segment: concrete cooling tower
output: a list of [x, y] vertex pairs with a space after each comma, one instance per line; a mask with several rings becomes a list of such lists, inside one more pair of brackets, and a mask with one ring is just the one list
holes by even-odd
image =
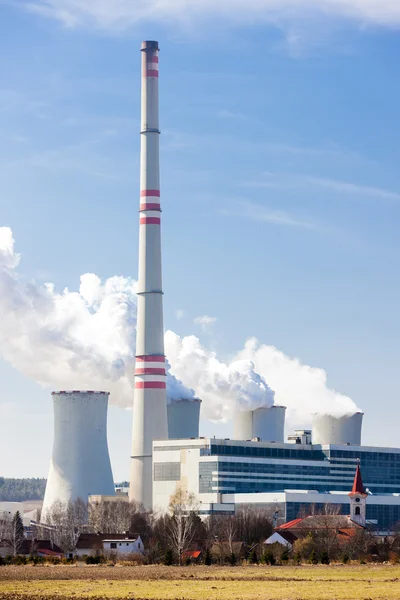
[[86, 502], [89, 494], [108, 495], [114, 495], [114, 484], [107, 443], [107, 424], [108, 392], [78, 391], [61, 391], [52, 393], [54, 413], [54, 436], [53, 449], [42, 512], [42, 521], [46, 521], [46, 514], [55, 501], [66, 503], [80, 498]]
[[312, 416], [312, 443], [325, 445], [330, 444], [339, 444], [361, 445], [361, 437], [362, 421], [364, 413], [360, 412], [343, 415], [339, 417], [330, 415], [317, 413]]
[[168, 427], [168, 435], [169, 439], [176, 439], [195, 438], [199, 437], [199, 423], [201, 403], [201, 399], [181, 399], [169, 403], [167, 407]]
[[256, 437], [261, 438], [261, 441], [284, 442], [284, 433], [285, 415], [286, 407], [274, 405], [270, 407], [264, 407], [251, 411], [237, 411], [234, 418], [234, 439], [239, 440], [249, 440]]

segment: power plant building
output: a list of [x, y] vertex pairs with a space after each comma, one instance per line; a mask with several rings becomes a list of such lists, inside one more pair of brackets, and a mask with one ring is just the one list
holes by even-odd
[[382, 530], [390, 527], [400, 520], [400, 449], [341, 445], [322, 445], [254, 442], [203, 438], [197, 439], [154, 441], [153, 446], [153, 507], [167, 510], [170, 496], [179, 486], [194, 493], [200, 502], [202, 515], [225, 512], [233, 512], [238, 505], [249, 504], [261, 507], [273, 504], [278, 496], [284, 504], [284, 519], [296, 518], [302, 509], [309, 510], [312, 504], [322, 506], [327, 502], [340, 505], [348, 505], [349, 501], [347, 494], [352, 485], [355, 470], [359, 459], [365, 485], [371, 493], [367, 503], [367, 519], [376, 523]]

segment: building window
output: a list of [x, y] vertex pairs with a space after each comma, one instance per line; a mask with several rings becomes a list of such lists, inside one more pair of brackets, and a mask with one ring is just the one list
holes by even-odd
[[355, 515], [359, 515], [361, 514], [360, 509], [359, 505], [358, 507], [357, 505], [355, 508]]
[[169, 462], [165, 463], [154, 463], [154, 481], [180, 481], [180, 463], [178, 462], [175, 463]]
[[116, 549], [117, 548], [117, 544], [115, 542], [111, 542], [110, 544], [110, 548], [112, 549]]
[[141, 547], [140, 541], [138, 544], [138, 549], [142, 548]]

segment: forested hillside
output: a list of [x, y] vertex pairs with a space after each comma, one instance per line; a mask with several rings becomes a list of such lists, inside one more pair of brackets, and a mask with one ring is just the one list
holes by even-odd
[[0, 477], [0, 501], [14, 501], [16, 502], [28, 500], [39, 500], [43, 499], [46, 485], [46, 479], [32, 478], [28, 479], [16, 479]]

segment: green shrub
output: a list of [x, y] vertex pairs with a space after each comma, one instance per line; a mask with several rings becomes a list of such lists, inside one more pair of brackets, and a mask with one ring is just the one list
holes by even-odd
[[265, 551], [261, 557], [261, 562], [265, 564], [268, 564], [272, 566], [276, 564], [276, 560], [274, 555], [272, 551], [268, 550], [269, 551]]
[[290, 549], [286, 548], [282, 551], [280, 558], [281, 561], [283, 562], [287, 562], [289, 559], [289, 550]]
[[323, 550], [321, 554], [321, 564], [329, 564], [330, 562], [329, 556], [327, 551]]
[[300, 552], [296, 552], [294, 556], [294, 561], [296, 565], [300, 565], [302, 562], [302, 557]]
[[210, 549], [207, 548], [206, 551], [205, 555], [204, 564], [207, 566], [211, 566], [212, 564], [212, 555]]
[[169, 566], [173, 565], [174, 561], [174, 558], [173, 553], [171, 549], [167, 549], [166, 553], [165, 551], [164, 561], [164, 565]]
[[311, 564], [318, 564], [319, 561], [318, 556], [315, 550], [312, 550], [309, 560]]
[[349, 554], [344, 554], [342, 557], [342, 561], [345, 565], [346, 564], [348, 563], [350, 559], [348, 555]]
[[249, 555], [249, 557], [248, 559], [251, 564], [256, 564], [258, 563], [258, 559], [257, 554], [255, 549], [252, 549]]
[[237, 562], [237, 557], [235, 553], [233, 552], [229, 555], [228, 561], [231, 566], [235, 566]]

